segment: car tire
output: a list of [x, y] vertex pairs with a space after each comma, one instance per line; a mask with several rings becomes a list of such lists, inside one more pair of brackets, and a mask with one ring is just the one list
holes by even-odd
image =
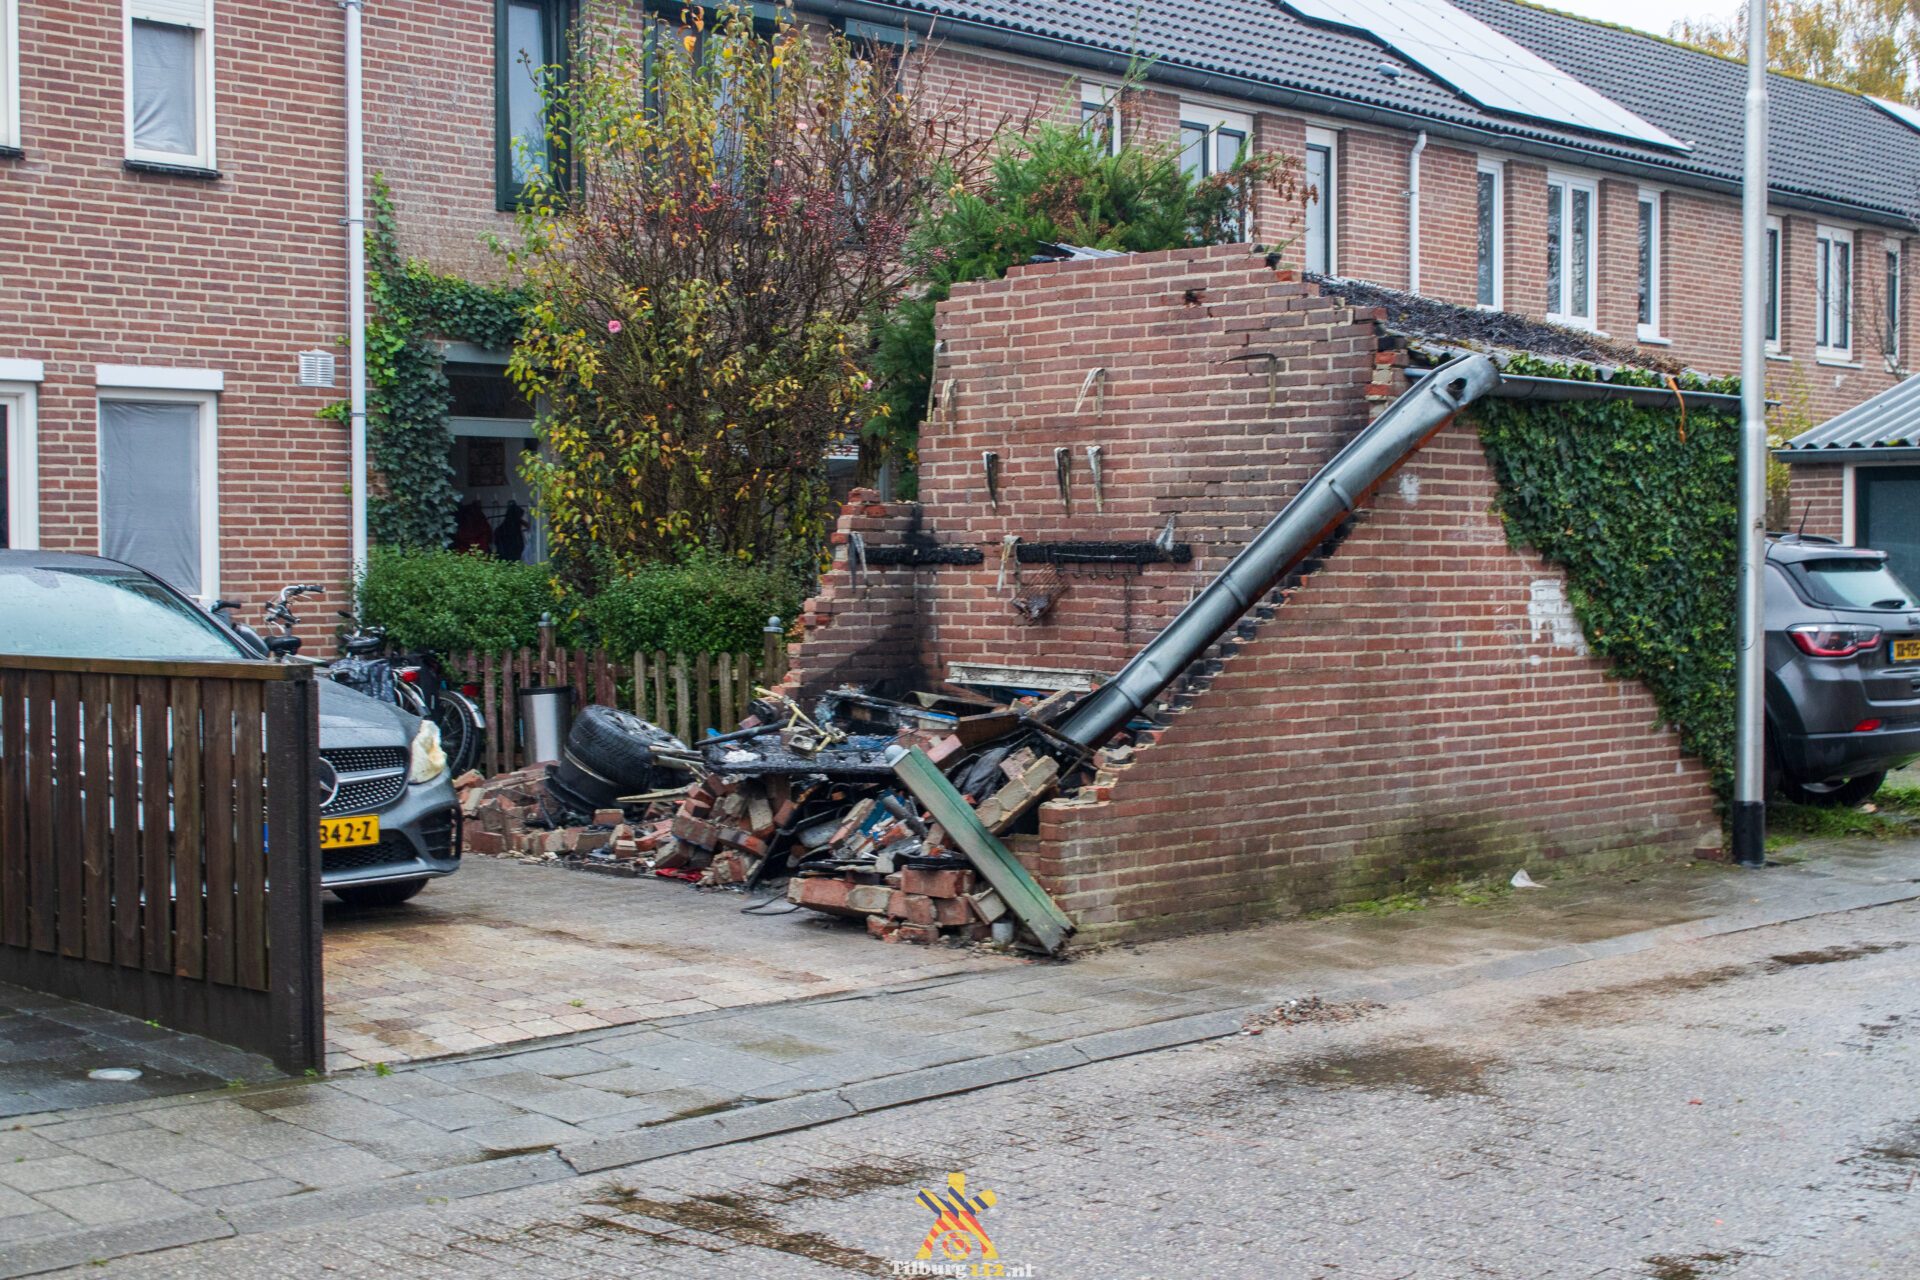
[[1781, 781], [1781, 791], [1785, 798], [1794, 803], [1824, 807], [1851, 807], [1866, 801], [1878, 791], [1887, 776], [1885, 770], [1827, 783], [1805, 784], [1784, 776]]
[[355, 907], [389, 907], [403, 904], [418, 894], [427, 885], [427, 878], [421, 878], [360, 886], [341, 886], [331, 890], [342, 902]]
[[548, 788], [571, 807], [589, 813], [602, 808], [617, 807], [621, 790], [603, 778], [597, 777], [570, 758], [569, 752], [563, 750], [562, 758], [554, 766], [547, 783]]
[[[634, 715], [611, 707], [595, 705], [584, 708], [571, 726], [561, 764], [571, 762], [614, 785], [616, 795], [635, 793], [651, 789], [657, 768], [654, 752], [658, 748], [686, 749], [684, 745], [663, 730]], [[594, 792], [573, 788], [590, 797]]]

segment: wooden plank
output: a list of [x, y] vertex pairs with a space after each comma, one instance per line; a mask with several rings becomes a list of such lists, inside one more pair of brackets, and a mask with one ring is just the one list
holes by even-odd
[[205, 977], [212, 982], [231, 986], [235, 980], [234, 920], [235, 916], [235, 829], [233, 684], [223, 681], [206, 681], [201, 695], [204, 730], [204, 782], [206, 915]]
[[654, 711], [652, 715], [643, 717], [659, 727], [666, 728], [670, 725], [666, 688], [667, 668], [665, 654], [661, 651], [655, 651], [652, 658], [652, 674], [654, 702]]
[[271, 1055], [282, 1068], [295, 1073], [324, 1066], [323, 972], [321, 962], [320, 854], [318, 846], [318, 799], [315, 786], [318, 738], [317, 690], [312, 680], [269, 687], [266, 692], [268, 723], [266, 746], [269, 882], [267, 905], [270, 967]]
[[646, 703], [647, 675], [645, 654], [637, 651], [632, 655], [633, 687], [633, 711], [635, 715], [644, 720], [648, 719]]
[[173, 816], [172, 844], [175, 940], [172, 970], [178, 977], [198, 980], [204, 976], [205, 917], [204, 820], [202, 778], [205, 749], [201, 719], [201, 685], [197, 679], [178, 678], [170, 681], [174, 751], [172, 800]]
[[498, 655], [489, 654], [480, 657], [481, 703], [484, 716], [491, 730], [487, 735], [485, 750], [485, 769], [490, 777], [500, 772], [499, 743], [503, 721], [498, 711], [496, 668]]
[[137, 681], [129, 677], [108, 677], [111, 681], [111, 789], [114, 819], [112, 836], [113, 960], [120, 967], [139, 968], [144, 963], [140, 890], [141, 870], [140, 827], [141, 796], [138, 775], [139, 722]]
[[263, 739], [263, 687], [236, 685], [233, 690], [235, 725], [234, 787], [236, 803], [234, 954], [236, 984], [251, 990], [267, 991], [269, 983], [268, 947], [266, 928], [267, 867], [265, 842], [266, 790]]
[[30, 945], [38, 951], [56, 950], [57, 883], [55, 877], [55, 834], [53, 780], [55, 772], [52, 674], [36, 670], [28, 676], [25, 714], [29, 730], [28, 775], [28, 860]]
[[503, 772], [514, 772], [518, 763], [518, 719], [516, 691], [517, 672], [523, 668], [516, 666], [516, 658], [524, 663], [524, 650], [518, 655], [509, 650], [503, 657], [503, 667], [501, 693], [502, 699], [501, 719], [497, 723], [497, 734], [501, 739], [501, 768]]
[[717, 693], [716, 698], [717, 711], [713, 727], [723, 733], [733, 728], [734, 687], [731, 654], [723, 653], [718, 656], [716, 676]]
[[1056, 954], [1074, 931], [1074, 925], [998, 838], [981, 824], [974, 811], [921, 749], [914, 748], [894, 762], [894, 773], [926, 809], [932, 821], [939, 823], [1047, 952]]
[[737, 669], [740, 673], [738, 701], [734, 723], [736, 728], [751, 712], [751, 704], [755, 696], [755, 682], [752, 677], [752, 654], [743, 652], [736, 659]]
[[604, 650], [595, 650], [593, 656], [597, 693], [597, 702], [609, 706], [617, 706], [617, 682], [613, 663], [610, 655]]
[[56, 928], [60, 954], [78, 959], [85, 955], [84, 908], [84, 867], [82, 853], [84, 786], [82, 778], [83, 746], [81, 739], [80, 674], [62, 671], [53, 675], [54, 717], [57, 759], [54, 764], [57, 813], [57, 883]]
[[22, 671], [0, 671], [0, 944], [22, 948], [28, 945], [28, 784], [26, 715], [25, 710], [27, 675]]
[[172, 971], [172, 906], [168, 800], [169, 776], [168, 682], [164, 677], [148, 676], [139, 680], [140, 730], [141, 900], [143, 904], [144, 963], [147, 969], [164, 973]]
[[83, 878], [83, 910], [86, 959], [110, 964], [113, 957], [111, 866], [113, 819], [110, 760], [112, 745], [110, 687], [115, 678], [104, 675], [82, 677], [84, 760], [84, 831], [80, 842]]
[[92, 658], [76, 658], [0, 653], [0, 670], [102, 674], [191, 678], [216, 678], [262, 682], [281, 682], [294, 679], [288, 664], [243, 660], [147, 660]]
[[703, 651], [697, 655], [695, 681], [695, 722], [693, 727], [694, 741], [705, 736], [713, 723], [711, 715], [711, 680], [709, 655]]
[[692, 736], [690, 725], [691, 719], [688, 692], [688, 674], [685, 654], [676, 654], [674, 661], [675, 720], [676, 736], [683, 742], [692, 743]]

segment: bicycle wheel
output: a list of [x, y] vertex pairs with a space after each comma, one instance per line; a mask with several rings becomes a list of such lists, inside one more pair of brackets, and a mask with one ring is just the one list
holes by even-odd
[[441, 734], [442, 747], [446, 754], [451, 775], [458, 778], [473, 768], [479, 760], [485, 744], [484, 719], [476, 704], [463, 694], [452, 690], [443, 690], [436, 699], [432, 717]]

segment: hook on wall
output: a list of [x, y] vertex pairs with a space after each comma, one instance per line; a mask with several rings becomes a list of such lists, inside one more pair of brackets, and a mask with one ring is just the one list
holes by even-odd
[[1072, 451], [1066, 447], [1056, 447], [1053, 452], [1057, 488], [1066, 511], [1071, 514], [1071, 487]]
[[1103, 461], [1104, 453], [1102, 445], [1093, 444], [1085, 447], [1090, 470], [1090, 475], [1097, 512], [1104, 512], [1103, 474]]
[[1000, 456], [997, 451], [987, 450], [982, 452], [981, 458], [985, 487], [993, 510], [999, 511]]
[[1247, 352], [1227, 357], [1222, 363], [1262, 361], [1265, 365], [1267, 375], [1268, 407], [1273, 408], [1277, 402], [1277, 381], [1280, 368], [1280, 358], [1271, 352]]
[[1096, 416], [1104, 415], [1104, 395], [1107, 373], [1106, 367], [1102, 366], [1090, 370], [1084, 379], [1074, 405], [1074, 413], [1078, 414], [1091, 392], [1094, 398]]

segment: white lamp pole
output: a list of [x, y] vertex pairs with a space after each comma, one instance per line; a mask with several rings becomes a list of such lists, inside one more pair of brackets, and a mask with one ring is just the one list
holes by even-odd
[[350, 522], [350, 563], [355, 584], [366, 565], [368, 540], [367, 415], [364, 147], [364, 115], [362, 95], [362, 0], [340, 0], [345, 16], [346, 175], [345, 228], [348, 265], [349, 339]]
[[1767, 433], [1766, 422], [1765, 351], [1767, 163], [1768, 106], [1766, 0], [1750, 0], [1748, 7], [1746, 126], [1743, 200], [1742, 416], [1738, 469], [1739, 551], [1735, 790], [1731, 816], [1734, 859], [1743, 866], [1760, 867], [1765, 861], [1764, 626], [1764, 588]]

